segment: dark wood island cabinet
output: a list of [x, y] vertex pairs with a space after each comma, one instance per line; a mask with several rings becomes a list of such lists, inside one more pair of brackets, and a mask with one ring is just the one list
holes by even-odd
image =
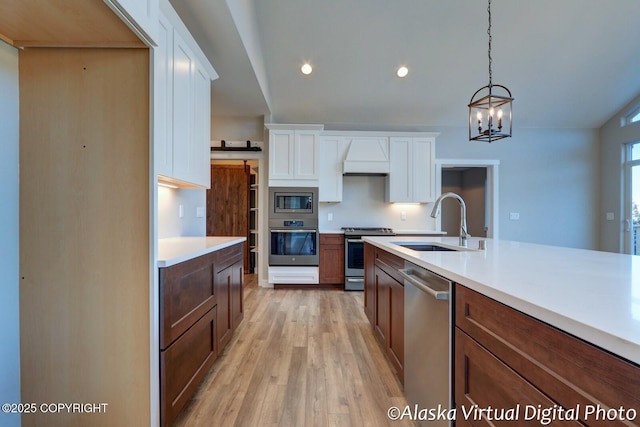
[[243, 317], [243, 289], [244, 283], [243, 244], [239, 243], [159, 270], [160, 292], [160, 384], [161, 425], [165, 426], [170, 425], [196, 390], [202, 380], [231, 338]]
[[388, 359], [395, 370], [400, 381], [404, 383], [404, 287], [403, 280], [397, 270], [403, 268], [404, 260], [397, 256], [376, 248], [366, 242], [364, 246], [365, 266], [365, 311], [374, 328], [375, 335], [383, 346]]
[[[496, 421], [489, 425], [485, 419], [458, 420], [458, 426], [517, 425], [539, 426], [542, 422], [543, 409], [549, 409], [550, 425], [601, 426], [640, 426], [640, 366], [621, 358], [461, 285], [456, 285], [455, 363], [454, 368], [456, 406], [504, 409], [519, 409], [517, 421]], [[551, 409], [563, 407], [562, 414]], [[540, 417], [535, 411], [540, 408]]]

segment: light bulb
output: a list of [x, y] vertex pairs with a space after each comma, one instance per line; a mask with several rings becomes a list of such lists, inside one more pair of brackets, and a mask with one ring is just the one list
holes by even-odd
[[301, 68], [301, 72], [305, 75], [309, 75], [311, 74], [313, 70], [312, 66], [308, 63], [304, 63]]
[[396, 73], [398, 77], [402, 78], [407, 76], [408, 74], [408, 69], [406, 66], [402, 66], [398, 68], [397, 73]]

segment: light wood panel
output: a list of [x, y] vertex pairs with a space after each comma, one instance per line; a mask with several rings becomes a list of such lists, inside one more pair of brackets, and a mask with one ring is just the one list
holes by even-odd
[[227, 347], [214, 366], [198, 392], [176, 421], [176, 426], [342, 426], [412, 426], [410, 421], [390, 421], [387, 417], [387, 409], [392, 406], [404, 407], [406, 403], [401, 386], [391, 369], [363, 311], [362, 293], [333, 290], [278, 290], [257, 288], [255, 276], [247, 276], [245, 291], [245, 318]]
[[144, 49], [49, 49], [32, 48], [20, 51], [20, 276], [21, 388], [23, 402], [77, 402], [108, 403], [106, 414], [23, 414], [23, 426], [81, 426], [148, 425], [150, 421], [150, 353], [149, 272], [150, 268], [149, 197], [149, 52]]
[[1, 0], [0, 5], [0, 38], [17, 47], [34, 46], [43, 47], [47, 46], [118, 47], [145, 47], [144, 43], [116, 16], [102, 0]]

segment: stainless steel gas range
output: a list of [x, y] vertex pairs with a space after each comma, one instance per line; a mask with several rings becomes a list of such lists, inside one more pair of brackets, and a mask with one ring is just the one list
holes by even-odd
[[345, 238], [345, 290], [364, 290], [364, 244], [362, 238], [364, 236], [395, 236], [393, 229], [381, 227], [343, 227]]

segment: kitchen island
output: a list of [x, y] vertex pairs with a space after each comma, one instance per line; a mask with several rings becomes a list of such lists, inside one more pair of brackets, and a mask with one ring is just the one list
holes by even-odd
[[[413, 326], [414, 317], [404, 310], [401, 294], [405, 294], [404, 303], [413, 306], [408, 282], [392, 277], [396, 269], [409, 266], [408, 272], [426, 269], [450, 280], [450, 361], [450, 388], [436, 403], [446, 405], [447, 394], [460, 416], [474, 408], [485, 411], [478, 419], [465, 417], [466, 425], [478, 426], [509, 413], [517, 425], [541, 425], [544, 421], [534, 413], [547, 410], [552, 421], [570, 421], [569, 425], [640, 425], [640, 262], [640, 258], [626, 255], [515, 242], [486, 240], [486, 250], [478, 250], [478, 239], [472, 239], [466, 250], [444, 251], [416, 251], [400, 245], [420, 244], [424, 247], [427, 243], [456, 248], [459, 238], [415, 237], [365, 237], [365, 264], [374, 272], [365, 278], [365, 285], [377, 300], [369, 301], [376, 309], [372, 322], [375, 331], [381, 330], [390, 363], [404, 380], [432, 375], [427, 364], [403, 364], [411, 347], [403, 346], [402, 323]], [[439, 322], [419, 326], [427, 331], [440, 326]], [[446, 344], [436, 348], [446, 352]], [[365, 289], [365, 313], [368, 298]]]
[[[467, 287], [473, 290], [640, 365], [640, 257], [603, 252], [508, 241], [486, 239], [486, 251], [475, 250], [448, 252], [419, 252], [401, 247], [393, 242], [439, 242], [453, 246], [458, 244], [458, 237], [364, 237], [366, 242]], [[473, 249], [478, 247], [478, 238], [472, 238], [467, 248]]]

